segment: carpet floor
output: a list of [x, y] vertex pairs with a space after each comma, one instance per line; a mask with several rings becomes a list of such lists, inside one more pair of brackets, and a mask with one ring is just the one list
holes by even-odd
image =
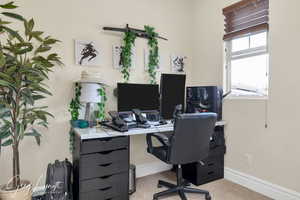
[[[198, 187], [200, 189], [208, 190], [212, 196], [212, 200], [269, 200], [271, 199], [262, 195], [250, 190], [246, 188], [223, 179], [206, 184]], [[153, 194], [162, 191], [167, 189], [165, 188], [157, 188], [157, 183], [159, 179], [175, 183], [176, 178], [174, 173], [170, 172], [165, 172], [158, 174], [149, 176], [137, 179], [137, 189], [135, 193], [131, 196], [130, 200], [152, 200]], [[187, 194], [188, 200], [205, 200], [204, 196], [195, 194]], [[181, 200], [178, 196], [174, 195], [161, 199], [168, 200]], [[192, 185], [191, 187], [196, 187]]]

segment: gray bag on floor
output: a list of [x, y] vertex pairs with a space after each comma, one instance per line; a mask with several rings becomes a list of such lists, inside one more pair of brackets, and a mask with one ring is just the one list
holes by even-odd
[[56, 160], [54, 164], [49, 163], [47, 170], [46, 185], [46, 189], [45, 200], [71, 200], [72, 198], [72, 186], [71, 182], [72, 176], [72, 165], [66, 158], [64, 161], [60, 161]]

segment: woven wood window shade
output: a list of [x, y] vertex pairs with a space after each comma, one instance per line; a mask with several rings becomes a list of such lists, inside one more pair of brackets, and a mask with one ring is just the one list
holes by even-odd
[[269, 26], [269, 0], [243, 0], [223, 9], [223, 13], [225, 17], [225, 34], [223, 38], [225, 40], [229, 40], [235, 37], [237, 37], [248, 33], [260, 31], [264, 30], [268, 30]]

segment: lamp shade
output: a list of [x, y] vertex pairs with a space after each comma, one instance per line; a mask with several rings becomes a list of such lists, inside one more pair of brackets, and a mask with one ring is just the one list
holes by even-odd
[[101, 85], [97, 83], [81, 83], [81, 91], [80, 102], [89, 103], [100, 103], [101, 101], [101, 96], [100, 96], [98, 91], [101, 87]]
[[101, 74], [99, 72], [95, 72], [89, 73], [85, 71], [82, 71], [81, 76], [81, 80], [80, 80], [77, 82], [84, 83], [97, 83], [101, 85], [107, 86], [107, 83], [103, 80], [101, 78]]

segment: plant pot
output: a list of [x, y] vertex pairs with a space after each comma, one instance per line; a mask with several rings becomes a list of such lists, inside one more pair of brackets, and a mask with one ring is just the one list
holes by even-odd
[[0, 200], [31, 200], [32, 198], [32, 186], [30, 182], [28, 181], [21, 181], [21, 185], [25, 185], [24, 187], [14, 190], [5, 190], [6, 187], [7, 189], [7, 185], [1, 185], [0, 188]]
[[75, 128], [85, 128], [89, 127], [89, 122], [85, 120], [71, 120], [70, 122], [72, 127]]

